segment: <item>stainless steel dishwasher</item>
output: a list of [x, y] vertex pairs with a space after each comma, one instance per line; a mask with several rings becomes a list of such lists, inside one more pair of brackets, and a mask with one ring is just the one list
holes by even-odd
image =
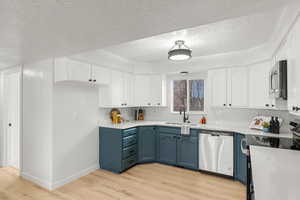
[[233, 176], [234, 163], [233, 142], [233, 136], [231, 133], [227, 133], [214, 131], [201, 131], [199, 138], [199, 169], [202, 170], [216, 173], [231, 176]]

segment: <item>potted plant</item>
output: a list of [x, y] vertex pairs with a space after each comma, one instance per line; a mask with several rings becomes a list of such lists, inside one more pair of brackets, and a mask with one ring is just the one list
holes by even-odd
[[265, 132], [269, 132], [269, 130], [270, 124], [267, 122], [263, 122], [262, 127], [263, 125], [263, 131]]

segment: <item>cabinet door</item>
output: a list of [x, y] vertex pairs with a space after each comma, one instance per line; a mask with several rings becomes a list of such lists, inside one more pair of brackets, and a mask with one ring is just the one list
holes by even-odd
[[159, 133], [159, 138], [158, 143], [159, 141], [158, 148], [158, 158], [159, 162], [161, 162], [169, 164], [176, 165], [176, 156], [177, 152], [176, 151], [177, 147], [176, 142], [176, 135], [170, 134]]
[[109, 69], [97, 66], [94, 66], [93, 64], [92, 69], [92, 79], [95, 84], [98, 84], [109, 85], [111, 80], [110, 81], [111, 75], [111, 73]]
[[161, 75], [150, 75], [151, 86], [150, 89], [150, 101], [151, 105], [156, 106], [161, 106], [163, 104], [162, 99], [163, 101], [163, 79]]
[[248, 72], [247, 68], [243, 67], [238, 67], [240, 68], [232, 68], [228, 70], [228, 74], [227, 78], [228, 82], [227, 95], [228, 93], [227, 99], [228, 97], [227, 102], [229, 107], [248, 107]]
[[300, 107], [300, 82], [299, 78], [300, 68], [300, 59], [298, 53], [299, 55], [300, 47], [300, 23], [299, 19], [298, 21], [293, 28], [290, 33], [288, 39], [289, 46], [287, 55], [288, 57], [288, 108], [291, 114], [300, 115], [300, 111], [295, 111], [294, 112], [293, 107]]
[[197, 137], [185, 136], [180, 136], [178, 140], [177, 141], [177, 164], [180, 166], [193, 169], [198, 169], [198, 139]]
[[64, 81], [71, 81], [88, 82], [86, 83], [91, 82], [91, 65], [89, 64], [76, 61], [66, 58], [58, 58], [56, 59], [55, 60], [55, 82]]
[[150, 77], [147, 75], [136, 75], [135, 78], [135, 105], [138, 106], [147, 106], [151, 105], [150, 92]]
[[227, 70], [225, 69], [222, 69], [218, 70], [213, 70], [209, 71], [209, 78], [211, 97], [211, 105], [214, 106], [222, 106], [222, 107], [227, 105]]
[[82, 63], [77, 61], [69, 60], [69, 58], [66, 64], [68, 70], [69, 80], [74, 81], [86, 82], [90, 82], [91, 76], [91, 65], [86, 63]]
[[111, 82], [111, 88], [110, 86], [111, 94], [111, 101], [113, 106], [122, 106], [124, 105], [123, 94], [123, 76], [122, 72], [116, 71], [112, 71]]
[[241, 148], [241, 140], [246, 137], [240, 134], [236, 134], [235, 137], [235, 178], [244, 184], [248, 183], [247, 182], [247, 157], [246, 155], [242, 153]]
[[133, 97], [134, 93], [134, 75], [129, 73], [123, 73], [123, 101], [124, 106], [133, 106], [134, 104], [133, 100], [134, 101]]
[[139, 129], [138, 136], [139, 154], [139, 162], [146, 162], [155, 161], [156, 155], [156, 134], [155, 127], [140, 127]]
[[269, 97], [269, 72], [271, 67], [271, 63], [269, 62], [265, 62], [257, 64], [250, 66], [249, 67], [249, 104], [250, 108], [265, 108], [272, 107], [271, 99]]

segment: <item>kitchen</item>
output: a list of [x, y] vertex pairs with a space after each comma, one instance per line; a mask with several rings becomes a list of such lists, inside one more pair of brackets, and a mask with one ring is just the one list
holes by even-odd
[[[42, 197], [53, 199], [67, 197], [71, 199], [224, 199], [271, 200], [280, 199], [297, 199], [300, 195], [295, 186], [300, 175], [296, 168], [299, 163], [300, 85], [298, 78], [300, 58], [298, 54], [300, 47], [300, 4], [292, 1], [250, 11], [245, 7], [243, 13], [200, 25], [192, 24], [183, 28], [171, 26], [169, 30], [154, 31], [146, 37], [142, 35], [127, 39], [120, 37], [110, 44], [103, 43], [101, 48], [96, 47], [91, 39], [84, 51], [73, 51], [62, 48], [49, 56], [19, 62], [15, 71], [22, 73], [21, 79], [20, 140], [20, 157], [19, 176], [50, 191]], [[1, 88], [5, 87], [2, 80], [6, 76], [8, 68], [1, 70]], [[57, 2], [69, 10], [74, 5], [69, 2]], [[0, 191], [13, 199], [13, 195], [3, 187]], [[18, 195], [31, 195], [32, 191], [22, 191]], [[1, 94], [0, 109], [6, 112], [2, 103], [3, 94]], [[22, 184], [28, 184], [19, 179], [15, 177]], [[81, 45], [79, 36], [77, 45]]]

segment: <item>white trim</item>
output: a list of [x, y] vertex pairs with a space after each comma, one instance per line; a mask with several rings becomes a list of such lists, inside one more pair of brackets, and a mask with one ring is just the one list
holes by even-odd
[[94, 164], [89, 167], [78, 172], [68, 177], [57, 181], [53, 183], [51, 183], [51, 181], [42, 180], [34, 176], [24, 172], [21, 172], [20, 175], [21, 177], [42, 187], [50, 191], [53, 190], [54, 190], [62, 186], [80, 178], [81, 177], [88, 175], [90, 173], [99, 169], [99, 164]]
[[50, 190], [53, 190], [60, 187], [73, 181], [80, 178], [81, 177], [85, 176], [94, 171], [99, 169], [100, 168], [98, 163], [92, 165], [91, 166], [76, 173], [66, 178], [56, 181], [53, 183], [52, 184]]
[[42, 180], [34, 176], [24, 172], [22, 172], [21, 171], [20, 176], [23, 178], [40, 186], [46, 189], [51, 190], [51, 183], [50, 181]]

